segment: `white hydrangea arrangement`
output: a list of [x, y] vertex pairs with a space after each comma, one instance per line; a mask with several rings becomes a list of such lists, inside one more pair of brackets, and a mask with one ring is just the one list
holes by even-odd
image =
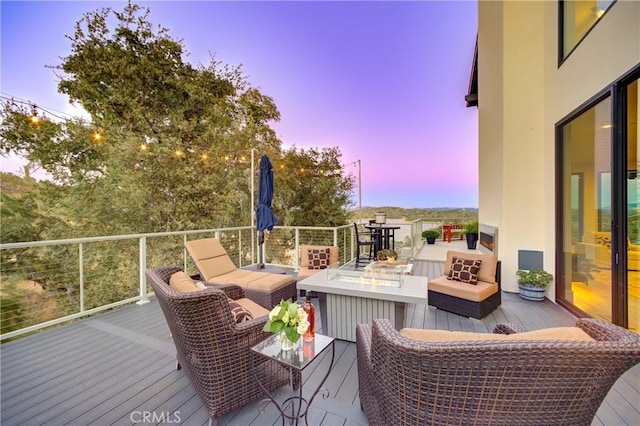
[[274, 307], [269, 314], [269, 318], [264, 327], [263, 331], [275, 333], [284, 332], [288, 340], [294, 343], [298, 341], [301, 335], [305, 333], [309, 327], [308, 316], [306, 312], [299, 304], [281, 300], [280, 304]]

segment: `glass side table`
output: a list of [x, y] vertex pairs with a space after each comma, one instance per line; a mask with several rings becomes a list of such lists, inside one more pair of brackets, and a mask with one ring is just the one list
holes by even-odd
[[[327, 398], [329, 394], [328, 390], [322, 387], [327, 378], [333, 366], [335, 353], [335, 338], [326, 336], [316, 333], [314, 340], [305, 341], [302, 337], [292, 350], [283, 351], [280, 346], [278, 333], [273, 335], [251, 348], [252, 357], [272, 359], [289, 370], [289, 382], [291, 389], [291, 395], [281, 404], [271, 395], [263, 385], [256, 374], [255, 363], [255, 358], [252, 364], [254, 377], [259, 385], [268, 396], [264, 401], [274, 404], [281, 414], [283, 426], [285, 423], [285, 419], [289, 419], [291, 424], [297, 424], [302, 418], [307, 425], [307, 413], [309, 407], [320, 390], [323, 390], [323, 398]], [[325, 376], [308, 400], [302, 396], [302, 383], [295, 383], [294, 376], [301, 376], [301, 372], [329, 347], [331, 348], [331, 360]]]

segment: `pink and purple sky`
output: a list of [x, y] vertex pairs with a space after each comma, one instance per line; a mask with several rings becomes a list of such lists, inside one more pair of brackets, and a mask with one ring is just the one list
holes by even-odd
[[[349, 164], [362, 160], [362, 206], [437, 207], [478, 207], [478, 185], [477, 108], [467, 108], [464, 99], [468, 86], [477, 30], [477, 5], [476, 1], [344, 2], [235, 1], [139, 1], [140, 5], [151, 8], [150, 20], [169, 29], [172, 36], [183, 40], [192, 63], [208, 63], [211, 53], [218, 60], [232, 66], [241, 65], [251, 84], [274, 99], [283, 119], [273, 125], [284, 145], [303, 148], [339, 146], [347, 172], [357, 176], [357, 167]], [[121, 11], [125, 1], [2, 1], [0, 5], [0, 90], [3, 96], [26, 100], [51, 110], [77, 115], [82, 113], [68, 103], [67, 97], [57, 93], [58, 78], [46, 65], [58, 65], [70, 50], [70, 41], [64, 36], [73, 33], [75, 24], [86, 12], [109, 6]], [[19, 162], [11, 158], [1, 158], [0, 170], [21, 174]]]

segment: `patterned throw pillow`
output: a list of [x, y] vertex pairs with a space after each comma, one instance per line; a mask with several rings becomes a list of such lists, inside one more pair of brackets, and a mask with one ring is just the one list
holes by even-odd
[[604, 234], [600, 234], [595, 236], [595, 239], [597, 244], [602, 245], [608, 248], [611, 248], [611, 239], [610, 235]]
[[239, 323], [253, 319], [252, 314], [248, 310], [238, 303], [232, 299], [228, 297], [229, 308], [230, 306], [231, 313], [235, 322]]
[[312, 249], [308, 251], [309, 264], [308, 269], [326, 269], [329, 263], [329, 257], [330, 251], [329, 247], [324, 249]]
[[476, 285], [478, 280], [478, 275], [482, 261], [478, 260], [468, 259], [453, 257], [450, 271], [448, 277], [448, 279]]

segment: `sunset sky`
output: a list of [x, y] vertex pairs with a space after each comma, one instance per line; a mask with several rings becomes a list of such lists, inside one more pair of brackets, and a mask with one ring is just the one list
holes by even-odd
[[[273, 125], [284, 145], [304, 148], [338, 146], [342, 152], [346, 172], [357, 175], [356, 160], [362, 160], [362, 206], [439, 207], [478, 207], [477, 108], [466, 108], [464, 97], [468, 88], [477, 28], [477, 5], [475, 1], [351, 2], [283, 2], [154, 1], [137, 3], [151, 8], [150, 21], [169, 28], [171, 36], [182, 39], [192, 63], [208, 63], [210, 55], [231, 66], [241, 65], [251, 84], [273, 98], [283, 118]], [[1, 31], [0, 89], [3, 97], [13, 97], [68, 114], [80, 115], [57, 90], [58, 79], [46, 65], [58, 65], [70, 52], [70, 41], [64, 36], [73, 33], [75, 24], [83, 13], [107, 6], [121, 10], [126, 2], [60, 1], [2, 1], [0, 5]], [[2, 170], [19, 174], [20, 168], [16, 159], [0, 158]]]

